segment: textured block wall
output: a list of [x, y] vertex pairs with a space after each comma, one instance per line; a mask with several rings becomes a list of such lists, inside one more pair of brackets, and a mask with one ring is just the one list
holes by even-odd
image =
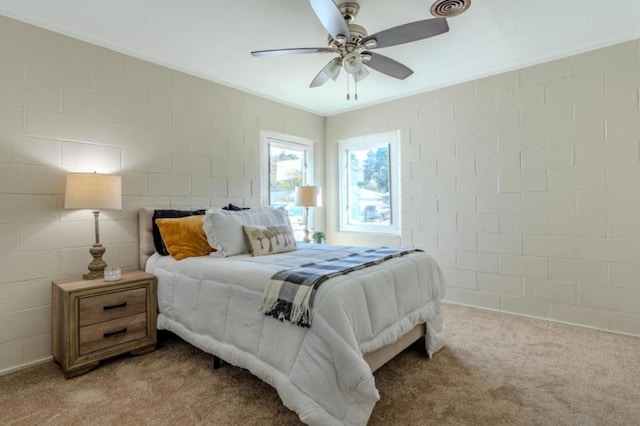
[[316, 179], [322, 185], [324, 126], [323, 118], [226, 87], [0, 16], [0, 373], [49, 357], [51, 353], [51, 281], [58, 277], [82, 274], [91, 259], [87, 248], [94, 242], [93, 217], [90, 211], [69, 211], [63, 209], [65, 174], [74, 171], [94, 171], [121, 175], [123, 179], [123, 211], [106, 211], [101, 214], [101, 241], [107, 248], [105, 259], [110, 266], [138, 267], [138, 242], [137, 211], [141, 206], [175, 207], [198, 206], [220, 206], [229, 202], [251, 205], [260, 204], [260, 129], [316, 140]]
[[[401, 129], [402, 236], [356, 236], [358, 242], [366, 244], [398, 244], [421, 247], [434, 255], [443, 267], [448, 285], [446, 298], [450, 301], [615, 331], [640, 335], [640, 124], [639, 98], [640, 80], [639, 42], [634, 41], [336, 116], [327, 117], [326, 164], [327, 194], [337, 194], [337, 141], [351, 137]], [[338, 232], [338, 200], [336, 196], [327, 199], [327, 228], [332, 242], [353, 242], [353, 234]], [[372, 90], [364, 82], [360, 91]]]

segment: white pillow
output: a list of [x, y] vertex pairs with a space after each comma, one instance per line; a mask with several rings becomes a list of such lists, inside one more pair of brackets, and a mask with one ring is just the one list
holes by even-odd
[[256, 207], [248, 210], [238, 211], [230, 211], [219, 209], [208, 210], [205, 215], [203, 221], [205, 231], [209, 245], [217, 251], [211, 253], [211, 257], [225, 257], [249, 252], [244, 236], [243, 229], [243, 225], [256, 225], [260, 226], [283, 225], [290, 227], [287, 211], [283, 208], [276, 209], [269, 207]]

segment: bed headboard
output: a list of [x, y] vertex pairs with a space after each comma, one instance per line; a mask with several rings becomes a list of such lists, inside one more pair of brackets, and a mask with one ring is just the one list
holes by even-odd
[[139, 211], [139, 255], [140, 269], [145, 270], [146, 263], [148, 259], [155, 251], [152, 228], [152, 221], [155, 208], [141, 208]]

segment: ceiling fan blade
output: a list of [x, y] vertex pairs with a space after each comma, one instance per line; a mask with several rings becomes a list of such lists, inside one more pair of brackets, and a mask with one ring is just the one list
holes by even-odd
[[411, 42], [435, 36], [449, 31], [449, 27], [445, 18], [434, 18], [432, 19], [422, 20], [394, 27], [366, 37], [361, 41], [360, 45], [366, 45], [367, 41], [372, 40], [376, 41], [375, 47], [367, 47], [370, 49], [388, 47]]
[[365, 67], [367, 66], [363, 66], [361, 70], [358, 72], [354, 74], [354, 79], [358, 82], [362, 81], [365, 78], [370, 74], [369, 70]]
[[324, 53], [332, 53], [335, 51], [329, 48], [322, 48], [300, 48], [278, 49], [269, 50], [253, 51], [252, 50], [251, 55], [256, 56], [276, 56], [296, 54]]
[[395, 78], [403, 80], [414, 73], [411, 69], [400, 63], [388, 57], [372, 52], [362, 52], [371, 56], [371, 59], [365, 62], [366, 65], [377, 71]]
[[310, 0], [310, 4], [318, 18], [328, 33], [335, 38], [340, 35], [344, 36], [349, 40], [350, 34], [347, 24], [339, 9], [332, 0]]
[[311, 88], [320, 86], [330, 79], [335, 81], [339, 74], [340, 70], [340, 58], [335, 58], [326, 65], [322, 69], [316, 76], [312, 81], [310, 85]]

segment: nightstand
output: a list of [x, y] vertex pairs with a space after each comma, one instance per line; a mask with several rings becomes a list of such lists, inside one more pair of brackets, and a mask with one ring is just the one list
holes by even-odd
[[157, 341], [156, 320], [157, 312], [156, 280], [153, 275], [137, 270], [123, 272], [121, 280], [108, 282], [101, 279], [85, 280], [80, 277], [54, 281], [52, 286], [53, 320], [53, 356], [61, 367], [66, 378], [81, 375], [96, 367], [101, 360], [129, 352], [135, 355], [153, 351]]

